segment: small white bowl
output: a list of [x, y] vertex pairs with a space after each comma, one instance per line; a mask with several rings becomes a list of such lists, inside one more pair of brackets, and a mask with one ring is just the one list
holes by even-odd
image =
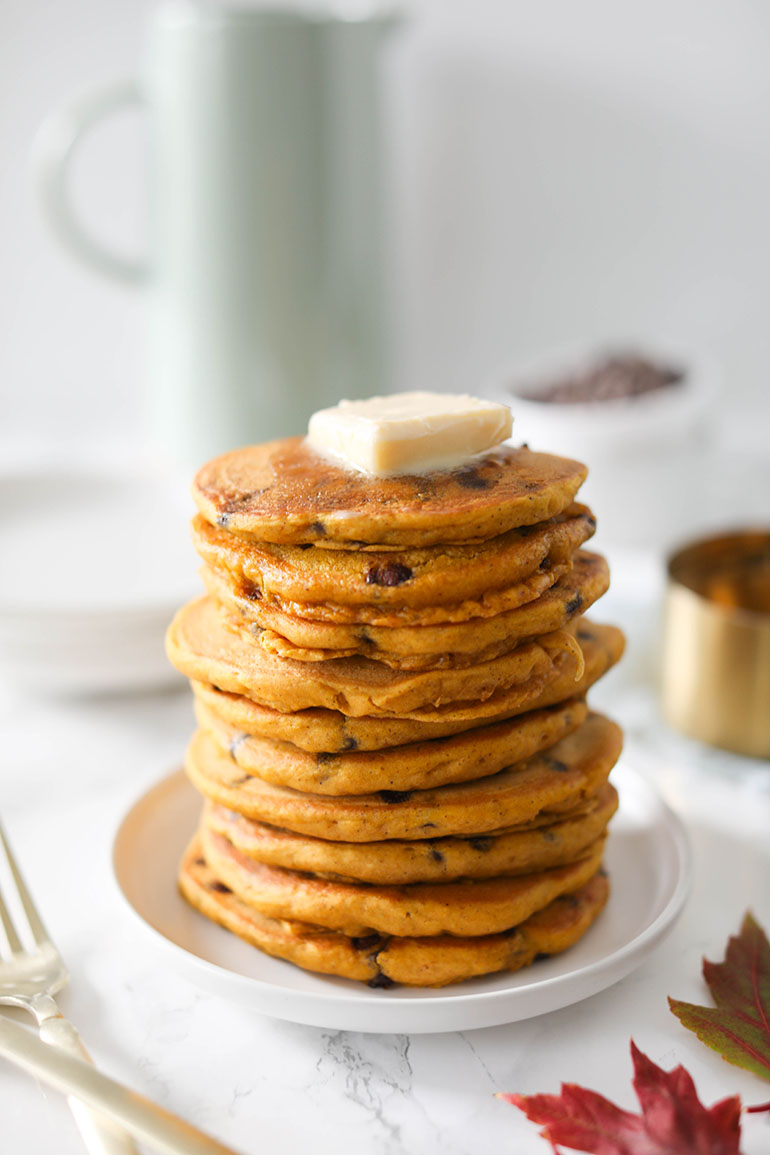
[[[524, 362], [499, 374], [489, 393], [512, 407], [514, 443], [526, 442], [531, 449], [576, 458], [588, 466], [589, 476], [578, 497], [594, 507], [602, 542], [627, 546], [666, 546], [687, 531], [689, 514], [698, 498], [698, 476], [707, 452], [718, 385], [716, 371], [701, 358], [676, 350], [609, 342], [606, 348], [567, 350]], [[632, 397], [577, 403], [538, 401], [520, 395], [545, 389], [583, 367], [601, 361], [609, 353], [634, 353], [658, 364], [683, 371], [683, 381]]]

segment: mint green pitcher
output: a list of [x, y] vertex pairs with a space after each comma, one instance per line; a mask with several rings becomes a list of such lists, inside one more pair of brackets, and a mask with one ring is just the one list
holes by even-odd
[[[45, 209], [61, 241], [103, 275], [139, 288], [147, 296], [147, 407], [153, 438], [171, 458], [191, 465], [240, 444], [304, 432], [310, 413], [341, 399], [386, 391], [387, 322], [380, 73], [382, 46], [398, 19], [392, 8], [341, 9], [227, 7], [182, 0], [161, 5], [150, 20], [143, 70], [139, 80], [115, 85], [49, 116], [36, 141], [36, 166]], [[104, 116], [131, 103], [140, 106], [148, 117], [151, 229], [146, 256], [131, 262], [111, 253], [94, 240], [70, 200], [68, 177], [69, 163], [83, 135]]]

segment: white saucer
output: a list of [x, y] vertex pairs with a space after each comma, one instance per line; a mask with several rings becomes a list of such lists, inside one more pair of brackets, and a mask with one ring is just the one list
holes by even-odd
[[203, 917], [181, 898], [174, 883], [179, 860], [197, 822], [201, 800], [180, 771], [163, 780], [138, 800], [121, 823], [112, 849], [116, 882], [139, 929], [172, 967], [202, 988], [273, 1017], [325, 1028], [377, 1032], [436, 1032], [484, 1027], [522, 1020], [577, 1002], [617, 982], [642, 962], [671, 927], [687, 897], [691, 872], [688, 842], [682, 824], [641, 776], [621, 763], [612, 774], [622, 802], [612, 824], [606, 860], [612, 886], [611, 900], [595, 925], [573, 949], [517, 973], [493, 976], [438, 990], [402, 988], [375, 991], [352, 981], [315, 975], [265, 955]]
[[135, 469], [82, 468], [30, 469], [0, 474], [0, 535], [4, 544], [0, 558], [0, 670], [12, 683], [52, 692], [98, 692], [153, 687], [178, 677], [164, 656], [163, 633], [176, 609], [194, 593], [197, 566], [187, 527], [193, 507], [184, 481]]

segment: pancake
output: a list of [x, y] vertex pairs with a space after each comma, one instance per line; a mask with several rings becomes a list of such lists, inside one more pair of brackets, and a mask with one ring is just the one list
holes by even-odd
[[[580, 551], [575, 557], [574, 568], [543, 595], [517, 609], [491, 617], [455, 624], [393, 628], [350, 626], [311, 622], [276, 613], [260, 602], [236, 601], [235, 608], [245, 625], [252, 622], [254, 641], [267, 652], [295, 661], [317, 661], [359, 656], [367, 657], [399, 670], [415, 670], [431, 668], [458, 668], [492, 660], [510, 652], [523, 642], [562, 629], [577, 615], [584, 612], [609, 588], [609, 569], [603, 556]], [[208, 589], [221, 597], [216, 578]]]
[[460, 835], [473, 836], [528, 822], [543, 811], [557, 814], [560, 808], [566, 810], [594, 794], [606, 780], [620, 753], [623, 738], [619, 727], [599, 714], [590, 714], [582, 725], [545, 751], [485, 779], [421, 791], [337, 796], [314, 795], [271, 784], [242, 772], [208, 735], [198, 730], [188, 748], [185, 765], [190, 780], [203, 796], [248, 818], [304, 834], [336, 841], [366, 842], [390, 839], [418, 839]]
[[342, 843], [312, 838], [251, 821], [234, 812], [207, 803], [202, 821], [210, 830], [226, 837], [244, 856], [269, 865], [339, 880], [387, 885], [403, 885], [418, 882], [442, 882], [463, 878], [476, 879], [532, 873], [573, 862], [604, 832], [617, 807], [617, 792], [607, 783], [596, 795], [568, 816], [555, 821], [549, 815], [493, 835], [411, 841], [392, 840], [373, 843]]
[[458, 669], [438, 669], [415, 672], [395, 672], [379, 662], [359, 657], [316, 662], [299, 662], [277, 657], [254, 645], [249, 637], [230, 627], [215, 600], [202, 597], [179, 610], [167, 632], [167, 653], [173, 665], [188, 677], [214, 683], [223, 689], [244, 694], [270, 709], [288, 713], [316, 707], [339, 710], [350, 716], [386, 715], [430, 718], [456, 703], [482, 704], [514, 686], [543, 686], [556, 675], [555, 658], [573, 649], [582, 662], [580, 649], [572, 636], [562, 630], [520, 645], [514, 651], [491, 661]]
[[232, 451], [202, 466], [193, 483], [193, 498], [205, 520], [249, 540], [282, 544], [388, 543], [403, 547], [483, 541], [523, 525], [533, 525], [559, 515], [571, 504], [588, 471], [576, 461], [504, 445], [456, 469], [424, 474], [374, 478], [352, 471], [316, 454], [304, 439], [295, 437]]
[[489, 541], [470, 546], [442, 544], [426, 548], [412, 548], [379, 554], [358, 548], [334, 550], [245, 541], [207, 522], [199, 513], [192, 521], [193, 544], [204, 561], [216, 572], [226, 575], [239, 596], [285, 605], [294, 602], [323, 610], [325, 604], [400, 612], [406, 608], [433, 611], [438, 607], [483, 598], [489, 591], [507, 589], [534, 577], [539, 583], [538, 593], [546, 588], [546, 570], [569, 561], [573, 553], [594, 534], [595, 520], [587, 506], [573, 504], [562, 514], [539, 525], [516, 528]]
[[415, 883], [408, 886], [383, 886], [338, 882], [265, 865], [243, 855], [225, 838], [204, 826], [200, 832], [203, 855], [217, 877], [249, 906], [270, 917], [296, 919], [359, 937], [370, 933], [423, 936], [448, 935], [476, 936], [498, 933], [522, 921], [560, 895], [569, 892], [586, 883], [600, 868], [605, 839], [600, 837], [577, 862], [523, 876], [439, 883]]
[[290, 743], [243, 733], [216, 714], [202, 699], [196, 700], [196, 715], [200, 726], [244, 773], [257, 776], [265, 781], [302, 791], [327, 795], [366, 794], [378, 791], [423, 789], [485, 777], [551, 746], [583, 722], [588, 714], [585, 703], [576, 699], [542, 710], [530, 711], [520, 717], [445, 738], [388, 748], [382, 751], [357, 751], [328, 754], [312, 754]]
[[490, 711], [485, 702], [475, 712], [470, 708], [427, 718], [349, 717], [337, 710], [313, 709], [284, 713], [262, 706], [245, 696], [204, 681], [192, 680], [194, 696], [219, 717], [242, 732], [288, 742], [312, 753], [333, 753], [376, 750], [444, 737], [581, 696], [621, 658], [625, 637], [617, 627], [589, 622], [582, 618], [576, 634], [584, 659], [584, 675], [576, 680], [578, 665], [572, 652], [555, 658], [555, 678], [545, 686], [517, 687], [495, 698]]
[[412, 607], [374, 603], [369, 605], [342, 605], [331, 602], [307, 603], [282, 600], [276, 597], [263, 600], [253, 588], [233, 580], [226, 572], [204, 565], [200, 571], [206, 589], [220, 600], [231, 603], [270, 627], [288, 618], [314, 625], [329, 625], [385, 628], [402, 627], [426, 627], [492, 617], [532, 602], [568, 573], [572, 565], [571, 558], [536, 571], [516, 584], [498, 590], [490, 589], [477, 598], [429, 607]]
[[618, 796], [608, 780], [623, 743], [616, 724], [588, 709], [583, 695], [623, 653], [621, 631], [584, 622], [583, 615], [610, 584], [605, 559], [581, 549], [596, 529], [592, 513], [574, 498], [588, 471], [578, 462], [503, 444], [454, 469], [375, 479], [316, 453], [301, 437], [225, 453], [201, 468], [194, 481], [193, 541], [202, 559], [207, 595], [180, 609], [166, 633], [167, 656], [193, 683], [198, 724], [184, 759], [187, 775], [204, 800], [201, 824], [180, 868], [179, 886], [192, 905], [263, 950], [312, 970], [382, 985], [438, 985], [527, 965], [539, 954], [565, 949], [584, 934], [608, 897], [600, 859]]
[[569, 948], [585, 934], [606, 903], [609, 889], [606, 877], [601, 872], [579, 889], [552, 902], [524, 922], [497, 935], [478, 937], [386, 938], [376, 935], [353, 938], [294, 920], [273, 919], [260, 914], [235, 896], [206, 865], [197, 836], [188, 848], [180, 869], [179, 886], [186, 899], [206, 916], [273, 957], [284, 959], [306, 970], [365, 982], [374, 987], [387, 987], [397, 983], [414, 986], [436, 987], [499, 971], [515, 971], [532, 963], [538, 956], [556, 954]]

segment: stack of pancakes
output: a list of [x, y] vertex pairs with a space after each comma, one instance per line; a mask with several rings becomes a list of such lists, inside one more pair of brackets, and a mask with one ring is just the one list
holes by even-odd
[[386, 986], [398, 983], [433, 986], [527, 965], [539, 956], [561, 951], [582, 937], [606, 901], [609, 886], [600, 865], [607, 826], [618, 802], [608, 776], [620, 753], [621, 733], [613, 722], [587, 709], [585, 692], [621, 656], [621, 631], [583, 621], [581, 615], [608, 587], [608, 570], [602, 557], [581, 549], [596, 527], [590, 511], [573, 500], [587, 471], [576, 461], [504, 446], [452, 471], [375, 479], [320, 458], [302, 439], [289, 439], [232, 452], [204, 466], [195, 480], [194, 538], [208, 595], [180, 610], [168, 632], [169, 659], [192, 681], [199, 727], [186, 756], [187, 774], [205, 799], [201, 824], [181, 864], [180, 887], [194, 907], [268, 953], [312, 970]]

